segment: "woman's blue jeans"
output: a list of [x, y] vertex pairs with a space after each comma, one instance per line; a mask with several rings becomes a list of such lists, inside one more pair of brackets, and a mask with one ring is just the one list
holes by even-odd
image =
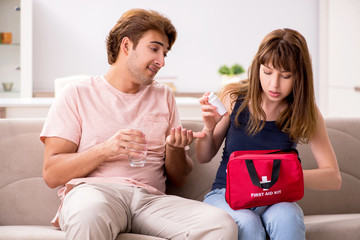
[[215, 189], [208, 193], [204, 198], [204, 202], [222, 209], [226, 211], [234, 220], [238, 226], [238, 240], [265, 240], [267, 235], [269, 236], [271, 240], [305, 240], [305, 234], [304, 215], [302, 209], [294, 202], [287, 202], [279, 203], [269, 206], [265, 206], [248, 209], [234, 210], [230, 208], [225, 198], [225, 188], [221, 189]]

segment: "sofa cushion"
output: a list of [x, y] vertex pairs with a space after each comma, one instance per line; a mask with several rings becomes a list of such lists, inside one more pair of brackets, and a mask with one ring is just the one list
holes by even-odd
[[21, 179], [2, 187], [0, 190], [0, 210], [1, 214], [0, 219], [0, 225], [47, 225], [49, 226], [52, 219], [55, 215], [60, 204], [60, 200], [57, 196], [56, 189], [50, 189], [44, 182], [43, 177], [28, 177], [30, 178]]
[[347, 239], [351, 240], [360, 239], [360, 214], [335, 214], [333, 215], [317, 215], [305, 216], [306, 234], [306, 239], [313, 239], [320, 240], [318, 239], [331, 240]]
[[[24, 240], [22, 239], [31, 240], [65, 240], [65, 232], [54, 228], [50, 226], [43, 226], [35, 225], [31, 226], [25, 225], [20, 225], [18, 226], [0, 226], [0, 239], [13, 240]], [[114, 240], [165, 240], [162, 238], [129, 233], [123, 233], [118, 235], [118, 237]]]
[[0, 226], [0, 239], [15, 240], [25, 239], [28, 240], [65, 240], [65, 232], [56, 229], [50, 226], [37, 226], [35, 225], [31, 226], [19, 225], [17, 226]]
[[2, 119], [0, 139], [1, 149], [0, 174], [1, 178], [0, 185], [0, 225], [49, 225], [56, 212], [60, 202], [55, 189], [50, 189], [45, 183], [42, 177], [42, 170], [44, 146], [39, 140], [39, 136], [43, 123], [43, 119]]

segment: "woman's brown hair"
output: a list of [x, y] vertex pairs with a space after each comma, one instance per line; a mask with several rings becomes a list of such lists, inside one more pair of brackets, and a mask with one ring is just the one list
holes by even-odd
[[313, 82], [313, 76], [310, 56], [305, 38], [298, 32], [294, 30], [285, 28], [272, 31], [263, 39], [249, 69], [248, 79], [241, 82], [225, 86], [220, 92], [220, 99], [229, 93], [232, 100], [232, 106], [237, 101], [243, 101], [237, 111], [234, 124], [239, 125], [238, 118], [239, 114], [248, 106], [251, 111], [249, 121], [247, 125], [247, 130], [248, 134], [253, 135], [257, 134], [265, 125], [266, 116], [261, 106], [263, 91], [260, 82], [259, 71], [262, 64], [271, 64], [275, 69], [289, 71], [293, 74], [294, 79], [294, 83], [292, 91], [289, 96], [285, 99], [287, 106], [281, 113], [276, 120], [277, 127], [282, 131], [289, 134], [290, 139], [296, 142], [307, 143], [314, 132], [316, 127], [316, 109]]
[[176, 39], [177, 33], [175, 28], [171, 22], [168, 18], [155, 11], [151, 10], [137, 9], [133, 9], [124, 13], [117, 22], [115, 26], [111, 30], [107, 38], [107, 44], [108, 64], [114, 64], [118, 56], [121, 42], [124, 37], [127, 37], [133, 42], [134, 50], [143, 34], [149, 30], [154, 30], [166, 35], [168, 37], [169, 45], [169, 51]]

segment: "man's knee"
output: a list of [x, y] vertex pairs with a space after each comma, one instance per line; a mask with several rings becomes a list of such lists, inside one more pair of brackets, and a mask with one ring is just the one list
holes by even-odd
[[98, 203], [99, 204], [92, 204], [87, 204], [83, 207], [74, 211], [65, 218], [64, 222], [61, 227], [66, 233], [67, 239], [114, 239], [118, 233], [117, 228], [111, 220], [113, 218], [108, 218], [106, 213], [112, 210], [107, 205]]
[[114, 205], [109, 203], [106, 197], [101, 194], [97, 194], [97, 190], [90, 187], [84, 186], [70, 193], [65, 200], [60, 213], [59, 220], [61, 229], [66, 232], [67, 239], [114, 239], [120, 231], [125, 232], [130, 228], [128, 222], [128, 216], [126, 208], [115, 207]]
[[236, 240], [238, 237], [238, 227], [237, 225], [231, 216], [223, 210], [218, 208], [214, 207], [209, 213], [208, 217], [212, 224], [208, 224], [213, 226], [212, 233], [212, 238], [210, 239], [215, 239], [232, 240], [232, 239]]
[[224, 240], [229, 239], [229, 240], [232, 239], [236, 240], [238, 237], [238, 227], [234, 220], [226, 213], [227, 215], [226, 219], [224, 216], [223, 230], [224, 228], [225, 230], [224, 234], [223, 232], [224, 239], [223, 237]]

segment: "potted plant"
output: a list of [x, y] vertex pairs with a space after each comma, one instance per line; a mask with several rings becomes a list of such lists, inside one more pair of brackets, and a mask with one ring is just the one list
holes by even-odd
[[225, 84], [241, 81], [241, 75], [246, 72], [245, 71], [243, 67], [239, 64], [235, 63], [237, 64], [234, 64], [230, 67], [229, 68], [227, 65], [223, 65], [219, 68], [218, 72], [222, 75], [221, 80], [222, 85]]

